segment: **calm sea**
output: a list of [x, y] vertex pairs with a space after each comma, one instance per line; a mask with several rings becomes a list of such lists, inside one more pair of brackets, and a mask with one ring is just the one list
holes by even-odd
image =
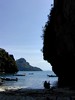
[[56, 81], [59, 79], [56, 77], [49, 77], [46, 75], [56, 75], [51, 71], [20, 71], [16, 74], [19, 74], [24, 75], [25, 73], [25, 76], [20, 76], [6, 75], [0, 75], [0, 77], [5, 77], [14, 78], [18, 78], [18, 81], [3, 81], [5, 82], [1, 85], [0, 86], [0, 90], [11, 89], [18, 89], [22, 88], [33, 89], [43, 89], [44, 88], [43, 85], [44, 81], [50, 81], [51, 86], [54, 86]]

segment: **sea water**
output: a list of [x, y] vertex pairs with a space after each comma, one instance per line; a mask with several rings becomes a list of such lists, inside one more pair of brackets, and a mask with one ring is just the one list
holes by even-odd
[[3, 81], [5, 82], [1, 85], [0, 86], [0, 90], [1, 90], [4, 89], [2, 90], [9, 89], [18, 89], [22, 88], [31, 89], [43, 89], [44, 88], [43, 83], [44, 85], [44, 81], [50, 82], [51, 86], [54, 86], [56, 82], [58, 79], [57, 77], [49, 77], [46, 75], [56, 75], [51, 71], [20, 71], [16, 74], [22, 75], [26, 75], [25, 76], [21, 76], [7, 75], [0, 75], [0, 77], [5, 77], [14, 78], [18, 78], [18, 81]]

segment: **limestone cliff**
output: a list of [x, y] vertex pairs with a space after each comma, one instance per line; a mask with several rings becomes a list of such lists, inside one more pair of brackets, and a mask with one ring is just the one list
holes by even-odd
[[58, 77], [58, 86], [64, 86], [71, 87], [75, 87], [75, 83], [74, 79], [75, 73], [75, 0], [54, 0], [54, 6], [51, 11], [48, 17], [48, 20], [46, 24], [45, 25], [43, 32], [44, 32], [43, 37], [43, 55], [44, 59], [48, 61], [52, 66], [52, 68], [55, 73]]

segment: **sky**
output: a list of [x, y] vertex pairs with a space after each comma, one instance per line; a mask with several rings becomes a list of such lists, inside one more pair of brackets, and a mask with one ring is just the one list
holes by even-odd
[[21, 58], [25, 58], [28, 63], [29, 61], [30, 65], [38, 67], [42, 69], [43, 70], [52, 70], [52, 68], [50, 64], [47, 61], [43, 60], [43, 52], [42, 54], [41, 50], [43, 46], [43, 41], [41, 37], [43, 33], [43, 28], [48, 19], [48, 15], [52, 6], [50, 5], [53, 4], [53, 0], [0, 0], [0, 48], [2, 48], [6, 50], [9, 54], [13, 54], [15, 60]]

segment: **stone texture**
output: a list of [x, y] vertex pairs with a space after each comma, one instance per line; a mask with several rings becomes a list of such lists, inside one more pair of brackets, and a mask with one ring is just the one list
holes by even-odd
[[52, 66], [52, 68], [55, 73], [58, 77], [58, 86], [75, 87], [75, 83], [74, 79], [75, 75], [75, 0], [54, 0], [54, 6], [51, 11], [49, 17], [48, 15], [48, 20], [44, 28], [43, 33], [44, 31], [43, 38], [43, 55], [44, 59], [48, 61]]

